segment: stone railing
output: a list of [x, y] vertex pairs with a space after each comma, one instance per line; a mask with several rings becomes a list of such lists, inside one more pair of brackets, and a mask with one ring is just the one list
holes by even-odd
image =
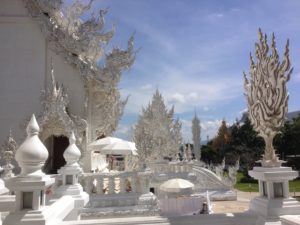
[[84, 190], [89, 194], [106, 195], [137, 193], [143, 194], [144, 193], [148, 193], [150, 188], [149, 181], [151, 173], [149, 172], [123, 171], [113, 173], [85, 173], [81, 178]]
[[164, 162], [150, 163], [149, 166], [153, 172], [154, 173], [188, 173], [192, 172], [192, 167], [193, 163], [192, 162], [178, 161], [174, 161], [170, 162]]

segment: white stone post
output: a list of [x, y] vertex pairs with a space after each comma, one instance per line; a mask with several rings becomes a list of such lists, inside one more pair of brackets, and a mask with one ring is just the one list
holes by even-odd
[[88, 193], [89, 194], [91, 194], [92, 190], [93, 182], [93, 178], [90, 176], [84, 176], [84, 191]]
[[120, 192], [121, 194], [126, 193], [126, 186], [125, 177], [121, 175], [120, 178]]
[[137, 192], [136, 185], [136, 176], [135, 178], [136, 174], [132, 174], [131, 179], [131, 191], [132, 193], [136, 193]]
[[103, 185], [104, 181], [103, 183], [103, 177], [101, 176], [97, 178], [97, 185], [96, 190], [97, 188], [97, 194], [103, 194]]
[[115, 181], [114, 177], [110, 175], [108, 178], [108, 193], [110, 194], [114, 194], [115, 192], [114, 188], [115, 190]]

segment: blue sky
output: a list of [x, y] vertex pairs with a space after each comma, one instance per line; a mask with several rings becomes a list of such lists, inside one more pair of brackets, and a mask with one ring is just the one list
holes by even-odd
[[168, 106], [175, 105], [176, 117], [180, 118], [183, 124], [182, 132], [185, 141], [191, 140], [191, 122], [195, 109], [201, 121], [203, 141], [208, 135], [211, 139], [215, 134], [223, 118], [229, 123], [240, 117], [247, 104], [243, 95], [243, 78], [242, 71], [249, 71], [249, 53], [254, 51], [254, 44], [257, 40], [257, 31], [260, 26], [270, 39], [272, 32], [275, 33], [279, 52], [282, 56], [286, 39], [290, 38], [290, 56], [294, 71], [288, 86], [290, 95], [289, 111], [300, 110], [300, 15], [300, 0], [254, 0], [250, 1], [232, 0], [102, 0], [96, 0], [93, 4], [93, 10], [97, 12], [101, 8], [110, 8], [106, 18], [106, 28], [110, 29], [112, 23], [116, 23], [116, 32], [111, 44], [125, 48], [130, 35], [135, 32], [135, 43], [136, 49], [141, 48], [130, 71], [123, 74], [119, 87], [123, 97], [130, 96], [125, 112], [115, 135], [127, 139], [131, 139], [131, 127], [135, 124], [143, 106], [147, 106], [156, 88], [160, 90]]

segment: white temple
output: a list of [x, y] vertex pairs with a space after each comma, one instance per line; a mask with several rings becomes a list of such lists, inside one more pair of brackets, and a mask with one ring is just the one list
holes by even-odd
[[[136, 224], [169, 224], [173, 225], [202, 224], [278, 225], [299, 224], [300, 204], [288, 195], [288, 180], [294, 179], [298, 175], [291, 168], [279, 166], [274, 151], [270, 151], [263, 158], [265, 164], [250, 171], [250, 175], [259, 181], [260, 194], [250, 204], [250, 211], [239, 213], [199, 215], [206, 204], [210, 210], [210, 200], [237, 200], [236, 192], [232, 190], [236, 181], [235, 176], [240, 163], [228, 168], [228, 174], [224, 174], [225, 164], [216, 166], [215, 171], [205, 167], [201, 161], [193, 160], [191, 156], [191, 149], [187, 148], [186, 160], [164, 160], [160, 151], [156, 150], [155, 154], [161, 154], [158, 161], [149, 160], [146, 168], [140, 168], [135, 165], [137, 157], [126, 163], [132, 165], [123, 171], [94, 172], [95, 166], [92, 162], [90, 144], [103, 134], [110, 135], [115, 130], [127, 100], [121, 100], [117, 86], [122, 72], [133, 64], [135, 55], [133, 47], [133, 37], [129, 38], [127, 50], [116, 48], [106, 54], [102, 48], [110, 41], [114, 33], [114, 27], [108, 32], [104, 32], [104, 16], [107, 10], [101, 10], [98, 16], [83, 21], [79, 18], [91, 8], [92, 0], [83, 5], [79, 0], [63, 11], [62, 0], [0, 0], [0, 112], [0, 142], [4, 143], [4, 174], [0, 182], [0, 210], [3, 220], [3, 225], [31, 225]], [[173, 178], [188, 180], [190, 193], [184, 196], [164, 195], [161, 184]], [[187, 204], [192, 207], [184, 210], [177, 210], [174, 216], [164, 216], [160, 214], [162, 207], [166, 207], [164, 212], [169, 212], [177, 206], [183, 206]], [[257, 85], [249, 86], [248, 79], [245, 86], [255, 94]], [[194, 133], [199, 142], [200, 126]], [[11, 172], [14, 166], [20, 166], [20, 171]], [[176, 132], [180, 132], [180, 124], [175, 122]], [[170, 147], [172, 154], [178, 150]], [[195, 119], [195, 124], [199, 127], [199, 121]], [[288, 60], [288, 47], [285, 56]], [[174, 115], [172, 109], [168, 115]], [[286, 109], [275, 103], [282, 110]], [[260, 124], [262, 118], [256, 122]]]
[[[4, 142], [11, 129], [15, 138], [18, 142], [25, 136], [24, 129], [32, 113], [36, 114], [41, 129], [40, 137], [49, 150], [50, 157], [45, 166], [46, 172], [56, 172], [64, 163], [62, 155], [63, 150], [68, 146], [68, 137], [73, 130], [82, 151], [84, 170], [89, 172], [92, 168], [87, 144], [94, 140], [101, 134], [109, 135], [115, 130], [127, 100], [120, 100], [120, 95], [117, 87], [122, 71], [129, 68], [134, 61], [133, 38], [128, 41], [128, 50], [123, 50], [116, 48], [106, 54], [102, 48], [110, 41], [114, 33], [114, 27], [108, 32], [104, 32], [104, 20], [105, 10], [100, 11], [99, 15], [93, 16], [85, 22], [80, 19], [81, 15], [91, 8], [92, 0], [86, 5], [76, 2], [62, 13], [62, 0], [49, 1], [41, 0], [2, 0], [0, 10], [0, 105], [0, 123], [5, 129], [0, 130], [0, 143]], [[105, 60], [105, 64], [101, 66], [97, 63], [101, 60]]]

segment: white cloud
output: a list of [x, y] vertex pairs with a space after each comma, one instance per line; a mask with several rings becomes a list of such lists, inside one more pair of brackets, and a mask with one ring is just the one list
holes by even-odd
[[206, 112], [210, 110], [210, 108], [206, 106], [205, 106], [202, 108], [204, 112], [205, 110]]
[[128, 103], [125, 109], [125, 112], [136, 113], [140, 113], [142, 106], [147, 106], [155, 90], [154, 86], [157, 85], [162, 94], [166, 104], [170, 107], [174, 104], [176, 113], [182, 113], [192, 111], [196, 108], [201, 107], [204, 111], [208, 111], [212, 107], [221, 103], [229, 102], [233, 99], [240, 97], [242, 94], [242, 81], [237, 79], [232, 80], [230, 77], [222, 76], [225, 77], [216, 79], [214, 75], [207, 77], [200, 77], [192, 79], [188, 79], [183, 71], [174, 69], [169, 70], [166, 68], [161, 72], [165, 74], [165, 80], [153, 80], [153, 85], [145, 85], [139, 88], [134, 86], [129, 86], [121, 88], [121, 93], [123, 97], [130, 95]]
[[185, 103], [186, 101], [185, 97], [186, 98], [183, 94], [178, 93], [174, 93], [176, 94], [171, 95], [170, 99], [167, 101], [171, 104], [181, 103]]
[[132, 137], [132, 129], [133, 125], [131, 125], [119, 123], [118, 127], [115, 133], [114, 134], [115, 137], [121, 138], [127, 140], [129, 140], [130, 141]]
[[208, 139], [211, 139], [215, 137], [220, 126], [222, 122], [222, 120], [217, 120], [219, 119], [215, 120], [201, 122], [201, 128], [202, 138], [206, 138], [202, 140], [206, 140], [208, 136]]
[[150, 84], [146, 84], [142, 86], [139, 88], [142, 90], [149, 90], [153, 89], [152, 85]]

